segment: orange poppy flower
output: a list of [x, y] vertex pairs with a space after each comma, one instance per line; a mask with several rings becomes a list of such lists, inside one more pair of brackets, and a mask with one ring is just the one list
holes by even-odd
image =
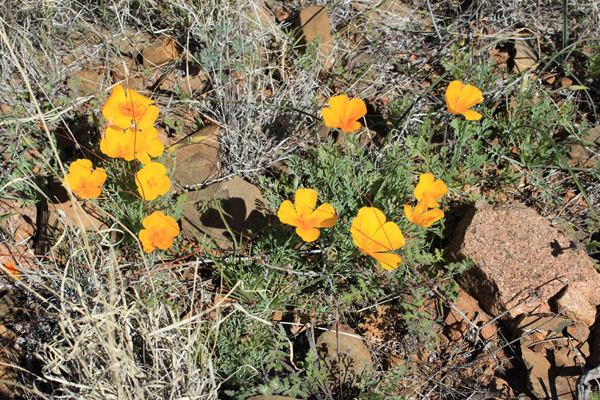
[[431, 208], [436, 208], [440, 206], [437, 200], [444, 196], [448, 192], [448, 188], [442, 180], [438, 180], [436, 181], [433, 175], [427, 173], [421, 175], [419, 178], [419, 182], [414, 190], [414, 194], [417, 200], [424, 203], [424, 209]]
[[4, 264], [4, 268], [10, 273], [10, 277], [16, 280], [20, 280], [22, 278], [21, 277], [17, 268], [16, 267], [15, 263], [11, 262], [8, 262]]
[[356, 121], [366, 115], [367, 110], [365, 103], [360, 99], [357, 98], [350, 100], [347, 95], [338, 95], [329, 99], [329, 108], [325, 108], [321, 111], [321, 115], [323, 116], [326, 126], [333, 128], [339, 128], [346, 132], [350, 132], [358, 129], [361, 127], [361, 123]]
[[159, 163], [154, 162], [150, 162], [136, 174], [136, 183], [138, 191], [143, 198], [148, 201], [156, 199], [159, 195], [163, 195], [167, 193], [170, 187], [170, 180], [166, 173], [167, 171], [165, 166]]
[[141, 131], [137, 131], [136, 144], [136, 158], [143, 164], [147, 164], [151, 162], [151, 157], [160, 157], [164, 151], [164, 144], [158, 137], [158, 131], [154, 126]]
[[437, 208], [427, 211], [426, 202], [421, 200], [414, 208], [408, 205], [404, 205], [404, 210], [406, 218], [411, 222], [422, 227], [426, 228], [430, 226], [437, 221], [444, 217], [444, 212]]
[[282, 203], [277, 213], [279, 218], [282, 223], [296, 227], [296, 232], [305, 242], [311, 242], [317, 239], [320, 234], [319, 228], [333, 227], [337, 221], [335, 210], [330, 204], [326, 203], [322, 204], [315, 210], [318, 194], [314, 189], [304, 189], [298, 189], [295, 195], [295, 207], [291, 201], [287, 200]]
[[135, 158], [144, 164], [151, 163], [151, 157], [159, 157], [164, 152], [164, 145], [158, 137], [158, 132], [156, 128], [150, 127], [143, 131], [133, 128], [129, 128], [125, 131], [114, 124], [106, 128], [106, 134], [100, 143], [100, 148], [103, 153], [112, 158], [122, 158], [129, 162]]
[[352, 221], [351, 228], [351, 233], [354, 243], [359, 249], [363, 253], [376, 259], [385, 270], [392, 270], [398, 268], [402, 260], [398, 255], [384, 252], [393, 251], [405, 245], [405, 239], [398, 225], [393, 222], [386, 222], [386, 217], [379, 209], [372, 207], [364, 207], [359, 210], [356, 218]]
[[450, 83], [445, 93], [446, 103], [449, 110], [453, 115], [463, 114], [467, 120], [478, 120], [482, 118], [482, 114], [468, 109], [484, 100], [482, 93], [477, 87], [469, 84], [465, 86], [461, 81], [454, 80]]
[[136, 130], [130, 128], [125, 131], [121, 128], [115, 125], [108, 126], [105, 132], [105, 136], [100, 143], [100, 150], [106, 155], [112, 158], [122, 158], [127, 161], [131, 161], [135, 158]]
[[98, 197], [101, 192], [100, 186], [106, 181], [107, 176], [105, 170], [102, 168], [97, 168], [92, 172], [92, 162], [87, 159], [78, 159], [69, 165], [69, 172], [63, 181], [63, 186], [68, 184], [72, 191], [77, 192], [78, 196], [80, 197], [89, 199]]
[[127, 89], [127, 93], [121, 85], [116, 85], [113, 89], [102, 109], [103, 116], [112, 124], [124, 129], [130, 128], [133, 121], [139, 130], [145, 130], [153, 125], [158, 117], [159, 111], [156, 106], [151, 105], [154, 101], [143, 96], [133, 89]]
[[155, 211], [143, 220], [142, 222], [144, 229], [141, 230], [138, 235], [143, 247], [144, 251], [151, 252], [157, 247], [160, 249], [165, 250], [169, 248], [173, 245], [173, 239], [180, 233], [180, 229], [177, 223], [173, 217], [166, 215], [160, 211]]

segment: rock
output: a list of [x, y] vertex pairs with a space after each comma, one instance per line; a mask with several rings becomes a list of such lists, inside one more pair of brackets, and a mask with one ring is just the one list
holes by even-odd
[[129, 58], [124, 60], [120, 59], [114, 59], [111, 69], [114, 83], [122, 85], [126, 89], [130, 88], [139, 91], [143, 91], [146, 87], [146, 80], [142, 77], [140, 69], [135, 60]]
[[[8, 235], [12, 241], [19, 243], [23, 243], [28, 241], [33, 238], [36, 226], [37, 210], [35, 205], [26, 205], [22, 202], [14, 199], [0, 199], [0, 217], [2, 217], [2, 230], [3, 234]], [[12, 214], [16, 214], [9, 217], [7, 217]]]
[[524, 333], [528, 333], [534, 331], [543, 331], [548, 332], [561, 333], [568, 327], [574, 324], [572, 320], [559, 315], [548, 313], [542, 314], [525, 315], [518, 319], [517, 320], [517, 330], [518, 330]]
[[53, 184], [49, 190], [47, 204], [43, 219], [46, 225], [52, 229], [57, 229], [61, 231], [65, 229], [65, 224], [70, 225], [76, 228], [80, 226], [78, 221], [80, 220], [84, 229], [99, 229], [103, 227], [104, 223], [100, 220], [100, 216], [93, 210], [91, 205], [85, 201], [79, 201], [78, 205], [74, 207], [65, 188], [59, 184]]
[[389, 0], [380, 4], [377, 8], [370, 3], [355, 0], [351, 2], [351, 6], [358, 12], [363, 13], [368, 23], [372, 24], [374, 26], [383, 26], [395, 29], [406, 29], [406, 24], [410, 22], [410, 17], [417, 11], [417, 8], [400, 0]]
[[143, 65], [146, 67], [156, 67], [161, 66], [179, 59], [181, 53], [176, 43], [173, 39], [166, 37], [161, 37], [143, 50], [142, 54], [143, 58]]
[[594, 323], [596, 316], [596, 306], [600, 304], [600, 277], [590, 257], [583, 251], [572, 247], [572, 242], [533, 210], [519, 203], [506, 203], [493, 206], [479, 201], [457, 227], [457, 234], [447, 248], [449, 254], [461, 259], [467, 257], [474, 261], [474, 266], [457, 279], [467, 292], [478, 299], [483, 309], [495, 317], [510, 309], [506, 317], [515, 318], [524, 313], [561, 312], [565, 317], [572, 318], [590, 326]]
[[[229, 181], [216, 183], [200, 190], [184, 194], [186, 206], [182, 220], [182, 233], [190, 239], [202, 240], [205, 235], [209, 235], [220, 249], [233, 248], [234, 240], [239, 244], [243, 234], [251, 233], [250, 229], [265, 226], [265, 212], [268, 202], [257, 187], [239, 178], [235, 178]], [[231, 237], [230, 229], [235, 237]], [[207, 205], [206, 210], [202, 205]]]
[[88, 96], [97, 93], [101, 90], [101, 85], [104, 79], [104, 67], [98, 67], [96, 68], [88, 68], [77, 72], [74, 77], [69, 80], [69, 81], [74, 83], [78, 81], [75, 90], [77, 96]]
[[300, 13], [299, 17], [301, 34], [306, 44], [316, 43], [322, 56], [321, 59], [325, 64], [333, 50], [333, 42], [329, 20], [326, 8], [321, 6], [311, 6], [303, 9]]
[[527, 42], [517, 40], [515, 43], [515, 48], [513, 60], [514, 62], [514, 66], [517, 72], [522, 72], [528, 70], [528, 72], [532, 72], [536, 70], [539, 57], [536, 51], [533, 46], [529, 46]]
[[552, 366], [544, 355], [534, 352], [523, 346], [521, 348], [523, 361], [527, 369], [529, 379], [528, 380], [528, 387], [537, 398], [548, 398], [550, 393], [550, 389], [547, 383], [548, 372]]
[[581, 323], [573, 321], [560, 315], [546, 314], [535, 314], [522, 317], [518, 325], [518, 332], [521, 336], [520, 343], [522, 358], [528, 370], [528, 386], [536, 397], [542, 399], [550, 398], [555, 399], [573, 399], [574, 397], [577, 380], [582, 368], [581, 362], [582, 358], [578, 351], [571, 348], [574, 342], [569, 340], [566, 334], [570, 331], [575, 332], [581, 337], [585, 336], [585, 326]]
[[3, 240], [0, 244], [0, 253], [6, 254], [0, 257], [0, 264], [4, 264], [12, 261], [17, 267], [31, 267], [34, 263], [31, 252], [28, 245], [32, 242], [36, 229], [37, 208], [33, 205], [27, 206], [24, 203], [14, 199], [0, 199], [0, 217], [4, 218], [2, 221]]
[[89, 202], [80, 199], [75, 207], [70, 200], [66, 189], [59, 183], [55, 183], [49, 187], [48, 198], [46, 202], [40, 207], [39, 230], [36, 240], [35, 249], [36, 254], [40, 254], [45, 255], [54, 243], [48, 240], [53, 234], [60, 235], [69, 227], [79, 230], [82, 226], [84, 230], [98, 230], [106, 228], [98, 213]]
[[[164, 163], [168, 170], [172, 170], [170, 177], [172, 182], [176, 182], [183, 187], [200, 185], [209, 179], [214, 179], [218, 178], [219, 166], [219, 158], [220, 146], [218, 138], [220, 131], [219, 125], [211, 125], [202, 129], [194, 135], [198, 137], [207, 136], [199, 142], [178, 146], [175, 151], [176, 162], [173, 164], [172, 160], [168, 160]], [[174, 169], [171, 168], [174, 164]]]
[[[584, 145], [578, 143], [572, 142], [568, 142], [569, 154], [570, 161], [575, 162], [580, 162], [591, 161], [590, 166], [594, 165], [594, 161], [590, 160], [595, 154], [589, 151], [588, 151]], [[584, 142], [589, 142], [587, 147], [591, 147], [592, 143], [596, 146], [600, 146], [600, 125], [596, 125], [598, 126], [592, 128], [584, 135], [580, 139]]]
[[159, 88], [164, 91], [173, 91], [178, 87], [184, 93], [189, 95], [199, 93], [203, 93], [208, 86], [209, 82], [209, 78], [207, 74], [202, 71], [186, 76], [184, 70], [176, 70], [178, 71], [170, 70], [161, 79]]
[[7, 104], [0, 102], [0, 115], [7, 115], [11, 113], [12, 111], [11, 107]]
[[495, 399], [515, 399], [515, 394], [513, 390], [506, 380], [494, 376], [491, 379], [492, 380], [489, 386], [489, 390], [493, 392], [495, 396]]
[[258, 25], [265, 29], [272, 30], [277, 30], [276, 24], [275, 17], [269, 8], [268, 8], [263, 0], [251, 0], [252, 8], [251, 17], [255, 17], [254, 21], [256, 21]]
[[152, 42], [152, 37], [148, 34], [144, 32], [141, 32], [135, 29], [127, 28], [122, 31], [122, 34], [112, 39], [111, 42], [121, 53], [128, 56], [135, 57], [143, 52], [145, 48], [149, 46]]
[[319, 357], [323, 360], [330, 373], [329, 377], [331, 381], [336, 382], [341, 378], [342, 382], [349, 385], [359, 382], [365, 372], [374, 369], [369, 350], [361, 338], [359, 338], [351, 328], [344, 326], [339, 326], [339, 331], [332, 330], [326, 331], [319, 336], [316, 341], [316, 346]]
[[[481, 309], [476, 299], [475, 299], [462, 290], [459, 290], [458, 296], [454, 306], [464, 314], [471, 322], [480, 327], [486, 325], [480, 332], [480, 337], [486, 340], [493, 338], [497, 333], [497, 328], [494, 323], [487, 325], [486, 324], [493, 319]], [[454, 342], [463, 338], [465, 333], [472, 328], [454, 309], [450, 309], [450, 311], [444, 320], [445, 332]]]
[[584, 359], [589, 359], [590, 355], [590, 346], [589, 341], [585, 341], [587, 342], [581, 343], [577, 346], [577, 348], [581, 355]]
[[600, 366], [600, 324], [595, 326], [591, 332], [589, 341], [590, 345], [590, 357], [589, 361], [590, 367], [595, 368]]
[[76, 47], [84, 46], [88, 48], [106, 44], [106, 38], [111, 36], [111, 32], [102, 26], [88, 21], [70, 34], [69, 41]]

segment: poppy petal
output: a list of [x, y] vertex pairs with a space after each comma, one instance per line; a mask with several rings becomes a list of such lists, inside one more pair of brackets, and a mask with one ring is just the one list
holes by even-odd
[[335, 225], [337, 221], [335, 210], [330, 204], [324, 203], [311, 213], [305, 221], [306, 224], [317, 228], [322, 228], [331, 227]]
[[439, 220], [444, 217], [444, 212], [441, 210], [436, 208], [428, 211], [421, 215], [419, 219], [419, 223], [416, 223], [419, 225], [426, 228], [431, 226], [431, 225]]
[[466, 119], [470, 121], [473, 120], [478, 120], [482, 118], [482, 114], [472, 110], [466, 110], [461, 113], [465, 116]]
[[409, 205], [405, 205], [404, 208], [404, 212], [405, 216], [409, 221], [414, 223], [415, 218], [415, 214], [413, 211], [413, 207]]
[[298, 215], [291, 201], [285, 200], [280, 206], [277, 214], [279, 219], [281, 223], [297, 227], [300, 223]]
[[153, 140], [158, 138], [158, 130], [154, 127], [152, 127], [140, 132], [141, 135], [143, 135], [144, 140], [148, 142], [153, 141]]
[[99, 186], [105, 183], [106, 179], [107, 179], [107, 175], [104, 169], [102, 168], [96, 168], [91, 174], [89, 178], [88, 179], [88, 183], [94, 186]]
[[316, 205], [318, 196], [317, 192], [314, 189], [304, 188], [296, 190], [295, 199], [295, 205], [298, 215], [306, 217], [311, 214], [314, 209]]
[[484, 100], [482, 93], [478, 88], [472, 85], [466, 85], [462, 90], [458, 99], [456, 107], [465, 110]]
[[417, 203], [417, 206], [415, 206], [414, 211], [415, 216], [419, 216], [423, 214], [427, 209], [427, 202], [422, 202], [424, 201]]
[[140, 104], [144, 106], [148, 106], [151, 104], [155, 103], [155, 101], [148, 98], [142, 95], [134, 89], [128, 89], [127, 92], [128, 97], [130, 102], [134, 103], [135, 104]]
[[85, 198], [90, 199], [98, 197], [101, 193], [101, 191], [100, 187], [96, 186], [87, 186], [84, 188], [81, 189], [83, 190], [78, 191], [78, 196]]
[[150, 237], [150, 233], [148, 229], [142, 229], [138, 234], [139, 239], [142, 243], [143, 250], [147, 252], [152, 252], [155, 248], [154, 244], [151, 242]]
[[138, 128], [143, 131], [153, 126], [156, 121], [159, 114], [159, 109], [155, 106], [148, 106], [145, 111], [141, 116], [135, 118], [135, 122]]
[[435, 199], [438, 199], [442, 197], [447, 194], [448, 190], [448, 189], [445, 183], [441, 180], [438, 180], [431, 184], [431, 185], [427, 191], [426, 190], [426, 195]]
[[166, 167], [163, 164], [155, 162], [150, 163], [144, 167], [144, 169], [148, 175], [154, 176], [158, 176], [165, 175], [167, 171]]
[[142, 163], [142, 164], [146, 165], [152, 162], [150, 157], [146, 151], [141, 151], [143, 152], [137, 152], [136, 155], [136, 159]]
[[458, 100], [460, 94], [464, 86], [462, 82], [457, 80], [455, 80], [450, 83], [445, 93], [445, 96], [447, 104], [454, 106]]
[[159, 195], [164, 195], [169, 191], [171, 184], [170, 179], [167, 175], [160, 177], [158, 180], [158, 184], [156, 190]]
[[329, 98], [329, 105], [332, 111], [340, 118], [345, 118], [350, 101], [348, 95], [340, 95]]
[[359, 210], [356, 218], [352, 221], [351, 228], [351, 233], [354, 242], [357, 247], [367, 249], [371, 251], [374, 245], [372, 238], [376, 231], [382, 227], [386, 220], [385, 216], [379, 209], [372, 207], [364, 207]]
[[380, 229], [376, 231], [372, 237], [373, 243], [373, 247], [369, 250], [376, 252], [388, 251], [395, 250], [405, 245], [405, 240], [403, 235], [400, 229], [396, 223], [392, 222], [386, 222]]
[[320, 232], [317, 228], [311, 227], [305, 225], [301, 225], [301, 226], [296, 227], [296, 233], [306, 242], [312, 242], [316, 240], [319, 236]]
[[332, 128], [339, 128], [340, 126], [340, 117], [329, 108], [325, 108], [321, 110], [321, 115], [323, 116], [324, 120], [326, 126]]
[[146, 150], [150, 156], [155, 157], [160, 157], [164, 151], [165, 146], [164, 146], [163, 142], [159, 139], [154, 139], [149, 142]]
[[164, 223], [163, 227], [164, 227], [166, 233], [174, 237], [178, 235], [180, 233], [180, 229], [179, 226], [174, 218], [168, 215], [164, 215]]
[[165, 232], [163, 232], [163, 235], [159, 236], [155, 243], [157, 247], [163, 250], [165, 250], [169, 248], [173, 245], [173, 237], [169, 235]]
[[346, 121], [339, 127], [345, 132], [352, 132], [361, 128], [362, 124], [360, 122], [356, 121]]
[[87, 159], [77, 159], [77, 160], [71, 163], [69, 167], [69, 174], [76, 175], [89, 175], [91, 172], [92, 168], [92, 164], [91, 160]]
[[393, 270], [398, 268], [402, 261], [401, 257], [396, 254], [390, 253], [376, 253], [371, 255], [379, 262], [383, 269], [388, 270]]
[[123, 114], [119, 105], [127, 102], [127, 97], [124, 89], [121, 85], [117, 85], [112, 88], [111, 94], [102, 108], [102, 113], [107, 121], [122, 128], [127, 128], [131, 125], [132, 117]]
[[366, 105], [362, 100], [358, 98], [354, 98], [349, 102], [345, 118], [349, 120], [357, 120], [362, 117], [366, 115], [367, 111]]
[[433, 184], [435, 179], [433, 175], [426, 173], [421, 175], [420, 175], [418, 184], [417, 185], [414, 191], [414, 195], [417, 200], [421, 201], [424, 196], [424, 192]]

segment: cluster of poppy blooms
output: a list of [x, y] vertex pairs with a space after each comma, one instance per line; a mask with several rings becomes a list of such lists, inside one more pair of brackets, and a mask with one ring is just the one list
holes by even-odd
[[[128, 161], [138, 160], [144, 167], [137, 172], [135, 182], [142, 199], [149, 201], [167, 193], [170, 187], [170, 180], [164, 165], [152, 161], [150, 157], [159, 157], [164, 152], [164, 146], [154, 125], [159, 112], [153, 101], [131, 89], [125, 90], [122, 86], [116, 85], [101, 111], [110, 124], [100, 144], [101, 152], [112, 158], [122, 158]], [[351, 234], [360, 251], [377, 259], [384, 269], [396, 269], [402, 260], [397, 254], [385, 252], [396, 250], [404, 245], [404, 238], [396, 223], [386, 221], [385, 215], [375, 207], [365, 207], [360, 209], [351, 226]], [[278, 211], [280, 222], [294, 226], [302, 239], [308, 242], [316, 240], [321, 232], [317, 228], [333, 227], [338, 219], [332, 206], [326, 203], [315, 209], [318, 193], [312, 189], [299, 189], [296, 193], [295, 206], [288, 200], [283, 202]], [[420, 178], [414, 193], [419, 203], [414, 207], [405, 205], [405, 215], [409, 221], [423, 227], [429, 227], [444, 216], [437, 202], [447, 191], [446, 185], [429, 174], [424, 174]], [[326, 126], [348, 132], [354, 131], [362, 127], [359, 121], [367, 112], [365, 103], [359, 99], [350, 100], [345, 94], [330, 98], [328, 107], [321, 111]], [[180, 231], [175, 219], [156, 210], [142, 221], [144, 229], [138, 233], [145, 251], [150, 252], [157, 247], [164, 250], [172, 246], [173, 240]], [[64, 183], [81, 197], [88, 199], [98, 197], [101, 192], [100, 187], [108, 176], [103, 168], [92, 169], [92, 161], [85, 159], [78, 159], [71, 164]], [[468, 108], [484, 100], [481, 91], [472, 85], [464, 85], [459, 81], [452, 81], [445, 94], [448, 110], [454, 114], [463, 114], [467, 120], [481, 119], [482, 115]]]
[[[144, 166], [136, 173], [135, 182], [140, 196], [147, 201], [155, 200], [158, 196], [166, 194], [169, 190], [171, 183], [164, 165], [152, 161], [151, 157], [160, 157], [164, 150], [164, 145], [158, 137], [158, 132], [154, 125], [159, 113], [158, 107], [153, 105], [154, 101], [145, 97], [132, 89], [125, 90], [122, 86], [116, 84], [102, 110], [103, 115], [110, 124], [106, 129], [105, 136], [100, 143], [100, 150], [110, 158], [122, 158], [127, 161], [137, 160]], [[179, 227], [174, 218], [156, 210], [142, 221], [144, 229], [138, 232], [144, 251], [151, 252], [157, 247], [164, 250], [172, 246], [173, 240], [180, 232]], [[92, 169], [92, 162], [87, 159], [78, 159], [71, 164], [64, 182], [81, 197], [88, 199], [98, 197], [101, 192], [100, 186], [106, 181], [106, 173], [103, 168]]]
[[[396, 223], [387, 220], [382, 211], [374, 207], [362, 207], [352, 222], [350, 230], [354, 243], [361, 252], [376, 259], [385, 270], [397, 269], [402, 260], [394, 251], [405, 245], [404, 236]], [[282, 223], [296, 227], [296, 232], [305, 242], [311, 242], [317, 239], [320, 233], [319, 228], [333, 227], [337, 221], [337, 216], [333, 207], [326, 202], [315, 209], [318, 194], [314, 189], [298, 189], [295, 195], [295, 204], [288, 200], [282, 203], [278, 211], [278, 217]], [[406, 218], [411, 222], [422, 227], [429, 227], [445, 216], [437, 201], [449, 191], [443, 180], [435, 180], [433, 175], [427, 173], [420, 176], [419, 181], [414, 191], [414, 195], [418, 202], [416, 206], [405, 205], [404, 210]], [[361, 127], [359, 119], [366, 115], [366, 104], [357, 98], [351, 100], [345, 94], [330, 98], [328, 106], [321, 111], [326, 126], [340, 129], [344, 132], [353, 132]], [[483, 115], [468, 109], [483, 100], [482, 92], [473, 85], [465, 85], [459, 81], [452, 81], [445, 94], [448, 109], [453, 114], [463, 114], [467, 120], [479, 120]]]
[[[329, 99], [329, 107], [322, 109], [321, 114], [326, 125], [331, 128], [338, 128], [345, 132], [351, 132], [361, 128], [361, 123], [357, 121], [367, 114], [366, 104], [361, 99], [355, 98], [351, 100], [347, 95], [338, 95]], [[483, 94], [478, 88], [470, 84], [464, 85], [461, 81], [455, 80], [450, 83], [445, 93], [446, 102], [448, 110], [454, 115], [461, 114], [468, 120], [478, 120], [482, 118], [482, 114], [469, 109], [473, 106], [483, 101]]]
[[[397, 250], [405, 244], [404, 236], [396, 223], [386, 220], [384, 213], [375, 207], [362, 207], [352, 222], [350, 230], [354, 243], [361, 252], [376, 259], [385, 270], [397, 269], [401, 262], [401, 258], [397, 254], [388, 252]], [[336, 211], [330, 204], [325, 203], [316, 208], [318, 194], [314, 189], [304, 188], [296, 191], [294, 204], [289, 200], [285, 200], [281, 205], [278, 211], [278, 217], [282, 223], [296, 227], [296, 232], [305, 242], [311, 242], [317, 239], [320, 234], [319, 228], [333, 227], [337, 221]], [[444, 216], [444, 212], [436, 208], [432, 210], [422, 213], [421, 207], [439, 207], [438, 200], [447, 193], [448, 189], [440, 179], [436, 181], [431, 174], [422, 174], [413, 194], [419, 202], [413, 213], [411, 206], [404, 206], [411, 208], [411, 214], [406, 214], [408, 219], [419, 226], [428, 227]], [[417, 208], [422, 214], [417, 215]]]

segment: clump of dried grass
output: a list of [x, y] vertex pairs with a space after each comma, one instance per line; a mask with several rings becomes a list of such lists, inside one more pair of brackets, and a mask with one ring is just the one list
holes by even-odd
[[[188, 300], [179, 306], [168, 301], [172, 292], [181, 288], [175, 276], [167, 272], [152, 272], [154, 266], [119, 261], [113, 249], [100, 240], [85, 241], [80, 229], [70, 226], [64, 232], [68, 240], [53, 250], [53, 262], [44, 263], [45, 269], [32, 274], [25, 286], [29, 294], [26, 309], [35, 311], [25, 339], [35, 345], [26, 347], [34, 350], [34, 355], [40, 366], [40, 376], [33, 381], [46, 383], [47, 390], [55, 399], [215, 399], [219, 383], [213, 374], [213, 361], [210, 347], [212, 331], [218, 323], [207, 316], [211, 309], [202, 311], [194, 301], [194, 297], [203, 293], [199, 278], [192, 283], [192, 292]], [[182, 322], [184, 311], [193, 316]], [[97, 232], [99, 239], [107, 232]]]

